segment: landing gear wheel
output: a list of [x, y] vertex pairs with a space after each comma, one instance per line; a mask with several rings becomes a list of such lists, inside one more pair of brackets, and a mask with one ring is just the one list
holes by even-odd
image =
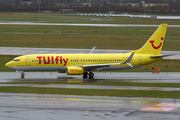
[[21, 78], [24, 79], [25, 75], [25, 73], [21, 73]]
[[90, 72], [89, 75], [89, 79], [93, 79], [94, 77], [94, 73]]
[[83, 78], [86, 79], [88, 74], [88, 72], [84, 72], [83, 74]]

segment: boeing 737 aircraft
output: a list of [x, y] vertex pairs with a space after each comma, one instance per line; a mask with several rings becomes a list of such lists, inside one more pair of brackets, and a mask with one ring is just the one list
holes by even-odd
[[[89, 75], [89, 79], [94, 77], [94, 75], [93, 71], [106, 70], [120, 70], [134, 68], [146, 65], [160, 60], [164, 57], [169, 55], [162, 55], [161, 52], [168, 24], [161, 24], [151, 37], [148, 40], [140, 49], [136, 50], [123, 54], [122, 53], [116, 54], [42, 54], [26, 55], [14, 58], [12, 61], [8, 62], [5, 66], [6, 66], [17, 71], [21, 72], [21, 78], [24, 78], [24, 71], [57, 71], [60, 73], [66, 73], [69, 75], [83, 75], [83, 78], [87, 78]], [[93, 50], [90, 52], [93, 52], [94, 48]]]

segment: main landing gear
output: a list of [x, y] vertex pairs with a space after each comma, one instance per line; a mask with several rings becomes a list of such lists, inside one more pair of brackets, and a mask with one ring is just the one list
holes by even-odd
[[94, 73], [90, 72], [89, 73], [89, 74], [87, 73], [89, 72], [84, 72], [83, 74], [83, 78], [86, 79], [87, 79], [88, 76], [89, 75], [89, 79], [93, 79], [94, 77]]
[[25, 75], [25, 73], [21, 73], [21, 78], [24, 79]]

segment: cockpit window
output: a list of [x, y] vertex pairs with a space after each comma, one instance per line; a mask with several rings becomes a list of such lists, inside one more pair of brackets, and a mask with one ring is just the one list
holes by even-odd
[[21, 60], [19, 59], [13, 59], [12, 61], [13, 61], [17, 62]]

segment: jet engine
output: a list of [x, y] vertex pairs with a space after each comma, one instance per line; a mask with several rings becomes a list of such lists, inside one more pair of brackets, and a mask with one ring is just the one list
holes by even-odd
[[84, 73], [84, 69], [81, 67], [67, 67], [67, 75], [82, 75]]

